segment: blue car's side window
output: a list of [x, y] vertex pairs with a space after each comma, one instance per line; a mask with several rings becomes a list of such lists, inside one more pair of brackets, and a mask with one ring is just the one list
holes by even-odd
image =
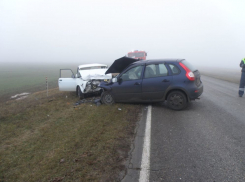
[[144, 78], [148, 78], [157, 77], [157, 66], [159, 65], [153, 64], [149, 65], [147, 65], [145, 69]]
[[136, 66], [138, 67], [134, 67], [130, 69], [126, 72], [122, 74], [121, 79], [124, 81], [132, 80], [136, 80], [141, 78], [142, 70], [142, 66]]
[[169, 64], [169, 66], [174, 76], [175, 75], [176, 75], [180, 73], [180, 72], [179, 68], [175, 65], [173, 64]]
[[168, 71], [165, 65], [166, 64], [159, 64], [159, 76], [167, 76], [168, 75]]
[[147, 65], [145, 69], [144, 78], [150, 78], [157, 77], [166, 76], [168, 75], [168, 71], [165, 65], [163, 64], [150, 64], [152, 65]]

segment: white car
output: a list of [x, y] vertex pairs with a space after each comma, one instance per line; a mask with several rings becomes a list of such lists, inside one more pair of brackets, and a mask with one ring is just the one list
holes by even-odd
[[[105, 74], [108, 68], [108, 66], [104, 64], [100, 64], [94, 63], [96, 64], [88, 64], [80, 65], [78, 66], [76, 75], [75, 76], [71, 69], [60, 69], [60, 77], [58, 80], [59, 90], [62, 91], [74, 91], [78, 95], [80, 99], [83, 99], [85, 94], [90, 93], [98, 92], [102, 92], [102, 89], [97, 85], [99, 85], [101, 81], [110, 81], [113, 75], [109, 74]], [[71, 77], [67, 78], [68, 77], [62, 77], [61, 75], [62, 71], [67, 72], [68, 70], [71, 74]]]

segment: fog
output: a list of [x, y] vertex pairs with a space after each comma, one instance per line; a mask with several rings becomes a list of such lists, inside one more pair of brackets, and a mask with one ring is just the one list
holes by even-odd
[[85, 63], [108, 63], [112, 62], [116, 59], [125, 55], [131, 50], [135, 49], [140, 50], [145, 50], [148, 54], [148, 59], [163, 58], [184, 58], [195, 65], [239, 69], [240, 60], [245, 57], [245, 23], [244, 19], [245, 15], [245, 0], [239, 0], [154, 0], [126, 0], [122, 1], [116, 0], [69, 0], [27, 0], [23, 1], [17, 0], [0, 0], [0, 64], [11, 63], [72, 63], [76, 62]]

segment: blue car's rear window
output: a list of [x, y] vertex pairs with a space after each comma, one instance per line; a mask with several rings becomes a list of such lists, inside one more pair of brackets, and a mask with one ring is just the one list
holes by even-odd
[[188, 62], [185, 60], [183, 60], [182, 63], [189, 68], [189, 70], [193, 72], [197, 70], [197, 69]]

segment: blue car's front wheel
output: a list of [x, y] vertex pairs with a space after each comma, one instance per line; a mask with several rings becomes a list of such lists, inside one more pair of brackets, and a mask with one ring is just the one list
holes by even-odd
[[114, 99], [110, 92], [106, 91], [102, 93], [101, 98], [102, 103], [105, 104], [109, 105], [114, 103]]

